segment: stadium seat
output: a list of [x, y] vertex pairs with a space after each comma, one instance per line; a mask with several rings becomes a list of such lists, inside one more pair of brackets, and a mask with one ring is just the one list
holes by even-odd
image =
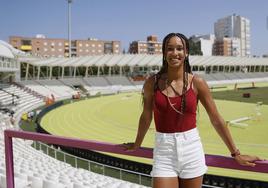
[[40, 178], [32, 176], [28, 176], [28, 179], [31, 183], [31, 188], [39, 188], [43, 187], [43, 180]]
[[[14, 178], [15, 188], [26, 188], [30, 186], [30, 182], [29, 182], [26, 180], [14, 177], [16, 178]], [[1, 175], [0, 173], [0, 188], [6, 188], [6, 177], [5, 175]]]
[[4, 167], [0, 167], [0, 174], [5, 175], [5, 168]]
[[64, 184], [60, 183], [47, 180], [44, 180], [43, 183], [43, 188], [65, 188]]
[[73, 183], [73, 188], [88, 188], [86, 186], [79, 184], [75, 183], [74, 185]]
[[0, 175], [0, 187], [2, 188], [6, 188], [6, 179], [5, 175], [1, 174]]
[[120, 188], [129, 188], [130, 186], [130, 184], [126, 183], [122, 183], [117, 187]]

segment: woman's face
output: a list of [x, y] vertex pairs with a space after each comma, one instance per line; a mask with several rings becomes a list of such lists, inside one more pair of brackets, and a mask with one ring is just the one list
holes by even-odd
[[178, 67], [182, 65], [183, 65], [185, 58], [188, 55], [186, 51], [185, 46], [181, 38], [177, 37], [178, 36], [174, 36], [170, 38], [170, 39], [166, 45], [166, 53], [165, 57], [169, 67]]

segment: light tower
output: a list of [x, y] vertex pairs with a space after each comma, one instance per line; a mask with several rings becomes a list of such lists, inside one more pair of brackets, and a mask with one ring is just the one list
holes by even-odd
[[69, 48], [69, 59], [72, 55], [71, 46], [71, 6], [72, 0], [67, 0], [68, 2], [68, 34]]
[[266, 27], [268, 31], [268, 15], [266, 18]]

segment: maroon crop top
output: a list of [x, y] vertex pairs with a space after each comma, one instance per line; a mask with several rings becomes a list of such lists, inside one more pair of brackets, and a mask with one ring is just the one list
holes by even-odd
[[[192, 87], [192, 80], [190, 86], [190, 87], [186, 92], [186, 107], [184, 111], [183, 115], [176, 112], [170, 105], [166, 95], [157, 87], [157, 88], [154, 94], [154, 106], [153, 108], [155, 125], [157, 133], [158, 132], [166, 133], [183, 132], [192, 129], [196, 127], [196, 112], [197, 106], [198, 100], [197, 102], [197, 97]], [[174, 106], [177, 110], [181, 111], [181, 97], [183, 96], [176, 96], [174, 97], [169, 97], [171, 104], [175, 104]]]

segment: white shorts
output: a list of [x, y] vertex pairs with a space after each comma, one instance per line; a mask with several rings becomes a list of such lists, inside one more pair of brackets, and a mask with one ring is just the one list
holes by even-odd
[[183, 132], [171, 133], [161, 133], [157, 132], [155, 138], [155, 146], [153, 154], [153, 168], [151, 174], [152, 177], [179, 177], [185, 179], [191, 178], [198, 177], [205, 174], [207, 170], [207, 167], [205, 163], [205, 158], [202, 144], [200, 140], [199, 134], [197, 128], [195, 128], [188, 131]]

